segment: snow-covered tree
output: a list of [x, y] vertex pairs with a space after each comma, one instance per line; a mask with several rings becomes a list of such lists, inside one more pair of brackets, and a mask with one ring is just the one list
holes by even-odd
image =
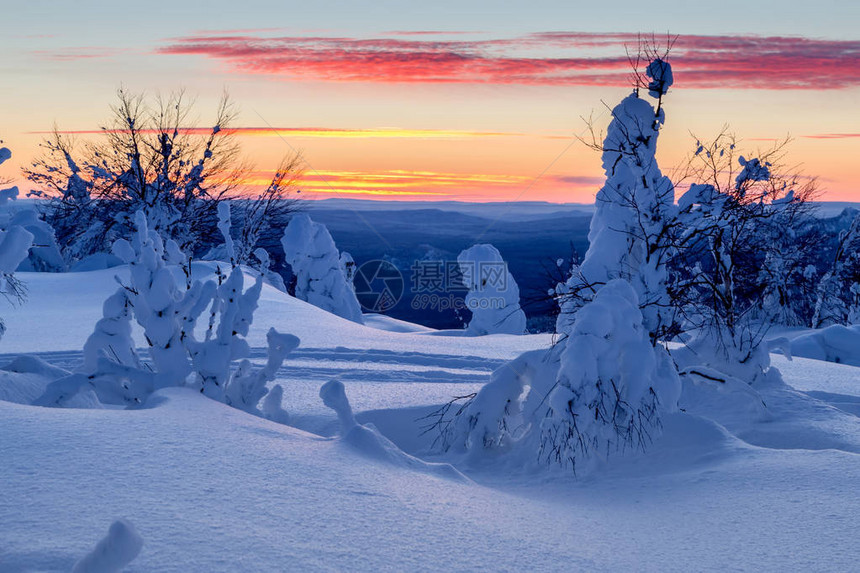
[[849, 227], [841, 232], [829, 267], [818, 282], [815, 291], [815, 306], [812, 321], [812, 327], [817, 328], [834, 324], [857, 323], [859, 309], [856, 291], [860, 291], [860, 239], [860, 212], [853, 219]]
[[344, 251], [340, 253], [340, 266], [348, 284], [354, 292], [354, 281], [357, 269], [356, 264], [350, 253]]
[[[0, 222], [0, 294], [8, 300], [19, 302], [23, 301], [25, 291], [22, 284], [14, 277], [14, 273], [22, 262], [27, 258], [35, 236], [21, 225], [15, 222], [16, 217], [9, 217], [7, 213]], [[8, 188], [0, 189], [0, 207], [7, 205], [9, 201], [16, 199], [18, 194], [18, 188], [13, 186]], [[5, 147], [0, 147], [0, 164], [11, 158], [11, 151]], [[5, 332], [5, 324], [0, 319], [0, 338]]]
[[634, 289], [623, 279], [614, 279], [598, 289], [593, 299], [578, 310], [571, 331], [550, 350], [528, 352], [494, 372], [489, 383], [452, 413], [450, 406], [439, 411], [434, 423], [442, 432], [441, 445], [476, 457], [505, 452], [525, 462], [539, 462], [578, 471], [611, 454], [645, 449], [660, 432], [662, 413], [676, 409], [680, 391], [680, 382], [673, 364], [662, 345], [652, 346]]
[[55, 237], [52, 227], [40, 218], [36, 210], [29, 208], [18, 210], [11, 219], [8, 225], [20, 226], [33, 235], [33, 243], [28, 256], [19, 266], [18, 270], [30, 272], [63, 272], [67, 270], [67, 266]]
[[322, 309], [357, 323], [363, 324], [361, 309], [352, 286], [349, 282], [341, 261], [341, 256], [328, 230], [323, 224], [314, 222], [305, 214], [297, 214], [291, 220], [285, 231], [281, 241], [286, 258], [296, 278], [295, 293], [296, 297]]
[[[602, 163], [607, 180], [597, 194], [595, 210], [588, 235], [589, 247], [580, 265], [575, 269], [568, 281], [556, 290], [562, 308], [557, 323], [557, 333], [567, 333], [571, 327], [571, 317], [594, 296], [601, 286], [616, 278], [627, 280], [635, 289], [652, 342], [674, 331], [674, 321], [668, 301], [666, 263], [670, 255], [669, 233], [675, 212], [673, 184], [660, 170], [655, 156], [658, 136], [666, 117], [661, 103], [673, 81], [670, 64], [662, 58], [655, 58], [646, 68], [647, 84], [637, 88], [611, 111], [612, 118], [602, 144], [595, 142], [594, 147], [602, 151]], [[656, 108], [639, 94], [643, 89], [659, 100]]]
[[593, 457], [604, 458], [611, 454], [631, 450], [644, 450], [660, 430], [660, 410], [675, 410], [680, 393], [680, 380], [662, 346], [652, 347], [636, 293], [626, 281], [614, 279], [600, 289], [592, 300], [578, 311], [573, 328], [560, 354], [559, 372], [555, 386], [547, 398], [548, 410], [540, 425], [540, 456], [548, 462], [575, 469], [580, 460]]
[[465, 286], [469, 291], [465, 299], [466, 307], [472, 312], [472, 318], [466, 328], [467, 333], [471, 335], [502, 334], [524, 334], [526, 330], [526, 317], [520, 306], [520, 297], [519, 288], [500, 253], [492, 244], [477, 244], [463, 251], [457, 257], [459, 269]]
[[261, 234], [295, 205], [286, 196], [299, 172], [300, 161], [296, 156], [283, 162], [264, 191], [259, 194], [243, 186], [251, 167], [239, 157], [240, 150], [231, 123], [237, 116], [232, 104], [224, 96], [210, 128], [198, 128], [193, 121], [193, 102], [181, 91], [152, 102], [121, 89], [110, 120], [96, 139], [77, 145], [58, 130], [43, 143], [44, 155], [25, 171], [29, 179], [37, 187], [33, 194], [47, 198], [41, 205], [43, 218], [53, 227], [68, 264], [94, 253], [107, 251], [116, 239], [130, 237], [135, 231], [134, 213], [144, 212], [148, 228], [177, 243], [183, 251], [198, 257], [217, 241], [216, 212], [218, 203], [227, 196], [240, 192], [260, 199], [248, 202], [239, 260], [245, 263]]

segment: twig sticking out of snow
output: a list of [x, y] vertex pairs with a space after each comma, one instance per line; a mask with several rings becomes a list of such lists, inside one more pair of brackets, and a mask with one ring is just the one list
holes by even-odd
[[321, 387], [320, 396], [325, 404], [337, 413], [341, 426], [341, 442], [361, 455], [389, 464], [464, 482], [470, 481], [451, 465], [442, 463], [429, 463], [406, 453], [384, 435], [372, 423], [364, 424], [357, 423], [341, 382], [337, 380], [331, 380]]
[[289, 425], [290, 419], [289, 413], [282, 407], [283, 395], [283, 388], [280, 384], [276, 384], [266, 395], [262, 404], [261, 411], [264, 418], [280, 424]]
[[342, 434], [346, 435], [351, 429], [357, 425], [351, 406], [346, 396], [343, 383], [338, 380], [330, 380], [321, 387], [319, 394], [325, 405], [335, 411], [338, 416], [341, 426]]
[[236, 264], [235, 249], [234, 242], [230, 233], [231, 225], [230, 201], [223, 201], [218, 204], [217, 210], [218, 216], [218, 227], [225, 241], [225, 248], [231, 264]]
[[110, 527], [108, 533], [95, 547], [91, 552], [78, 561], [72, 569], [72, 573], [118, 573], [138, 556], [143, 546], [143, 540], [129, 521], [121, 519], [114, 522]]

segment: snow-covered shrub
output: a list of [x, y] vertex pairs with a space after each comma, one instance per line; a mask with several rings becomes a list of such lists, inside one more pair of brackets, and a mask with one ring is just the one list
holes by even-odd
[[361, 309], [352, 286], [348, 281], [341, 261], [341, 257], [329, 232], [323, 224], [313, 222], [305, 213], [294, 216], [287, 227], [281, 240], [287, 261], [296, 277], [295, 293], [296, 297], [322, 309], [357, 323], [363, 324]]
[[811, 279], [808, 252], [816, 247], [814, 243], [800, 240], [795, 231], [807, 215], [806, 203], [813, 188], [795, 175], [783, 175], [771, 161], [779, 158], [781, 146], [776, 146], [760, 158], [747, 159], [737, 155], [735, 139], [724, 132], [708, 145], [699, 143], [691, 176], [698, 181], [679, 200], [675, 243], [678, 256], [671, 262], [675, 273], [672, 286], [673, 302], [684, 317], [686, 329], [693, 334], [688, 344], [700, 359], [700, 363], [750, 383], [761, 377], [769, 367], [767, 352], [762, 343], [771, 323], [796, 324], [803, 322], [803, 300]]
[[463, 251], [457, 257], [458, 263], [465, 287], [469, 290], [465, 300], [467, 308], [472, 312], [472, 318], [465, 330], [471, 335], [500, 334], [524, 334], [526, 330], [526, 317], [520, 306], [520, 296], [518, 287], [499, 251], [491, 244], [477, 244]]
[[854, 216], [848, 229], [840, 232], [835, 252], [829, 266], [820, 279], [815, 290], [815, 304], [811, 327], [816, 328], [835, 324], [856, 323], [860, 317], [857, 293], [860, 289], [857, 283], [860, 266], [860, 212]]
[[121, 288], [103, 302], [103, 317], [96, 323], [94, 331], [88, 338], [84, 345], [83, 352], [84, 363], [83, 370], [91, 374], [98, 370], [98, 362], [100, 358], [107, 357], [120, 364], [126, 366], [141, 368], [141, 364], [132, 335], [131, 319], [132, 315], [132, 308], [127, 289]]
[[[255, 369], [247, 359], [242, 360], [233, 374], [227, 387], [224, 400], [227, 404], [251, 413], [260, 414], [256, 407], [260, 402], [270, 392], [266, 387], [266, 383], [274, 380], [277, 372], [290, 352], [297, 348], [300, 342], [298, 338], [293, 335], [279, 333], [272, 327], [267, 333], [267, 341], [268, 347], [267, 362], [264, 367]], [[280, 405], [282, 393], [282, 387], [278, 384], [277, 401], [267, 401], [264, 406], [263, 416], [276, 421], [283, 417], [283, 411], [275, 407]]]
[[[656, 109], [636, 89], [612, 110], [612, 118], [602, 144], [594, 144], [602, 153], [602, 163], [607, 181], [597, 193], [595, 210], [588, 235], [589, 247], [580, 265], [574, 269], [570, 279], [556, 289], [561, 309], [557, 324], [557, 333], [567, 333], [571, 326], [571, 317], [594, 296], [601, 286], [616, 278], [627, 280], [635, 289], [645, 320], [645, 326], [654, 341], [672, 332], [674, 319], [668, 304], [666, 263], [671, 252], [668, 232], [675, 213], [673, 184], [660, 170], [655, 156], [659, 132], [665, 120], [665, 113], [660, 104]], [[672, 82], [672, 73], [669, 63], [656, 58], [647, 69], [649, 95], [662, 99]]]
[[[22, 226], [16, 223], [7, 216], [5, 220], [0, 221], [0, 294], [8, 300], [22, 301], [24, 297], [23, 285], [14, 277], [14, 273], [28, 256], [34, 240], [34, 235]], [[0, 207], [17, 198], [18, 192], [17, 187], [11, 187], [0, 190]], [[0, 165], [11, 157], [11, 151], [5, 147], [0, 147]], [[0, 338], [5, 332], [5, 326], [0, 319]]]
[[112, 523], [106, 536], [100, 540], [93, 550], [77, 562], [72, 569], [72, 573], [119, 573], [138, 556], [143, 546], [143, 540], [134, 527], [129, 521], [121, 519]]
[[[131, 242], [120, 239], [114, 244], [114, 253], [129, 264], [130, 280], [105, 302], [102, 318], [85, 344], [84, 372], [56, 381], [38, 401], [44, 405], [62, 405], [83, 386], [90, 384], [105, 403], [139, 404], [153, 391], [163, 387], [189, 385], [210, 397], [251, 413], [260, 414], [256, 407], [267, 391], [266, 383], [272, 380], [286, 357], [300, 343], [296, 337], [271, 330], [268, 334], [268, 359], [265, 367], [255, 368], [247, 359], [250, 349], [245, 339], [251, 326], [262, 287], [263, 275], [259, 274], [254, 284], [245, 290], [243, 269], [235, 264], [227, 277], [218, 269], [217, 280], [192, 281], [190, 267], [175, 243], [169, 240], [165, 247], [157, 233], [148, 229], [145, 216], [140, 211], [136, 216], [137, 230]], [[136, 352], [131, 334], [131, 317], [143, 328], [152, 364], [143, 364]], [[220, 229], [225, 232], [226, 252], [233, 254], [233, 244], [229, 232], [229, 208], [222, 203]], [[201, 334], [196, 322], [205, 314], [208, 320]], [[179, 267], [185, 272], [186, 284], [182, 286], [177, 278]], [[241, 361], [235, 371], [232, 365], [237, 359]]]
[[285, 293], [287, 292], [287, 288], [282, 277], [278, 273], [271, 270], [271, 260], [268, 251], [262, 248], [258, 248], [253, 251], [254, 257], [260, 262], [259, 271], [264, 278], [266, 282], [278, 290]]
[[479, 457], [492, 452], [515, 452], [524, 459], [577, 470], [612, 454], [632, 450], [644, 450], [661, 431], [661, 413], [675, 410], [680, 393], [680, 382], [673, 364], [662, 345], [652, 346], [634, 290], [625, 280], [614, 279], [599, 289], [592, 300], [579, 309], [569, 335], [549, 351], [532, 351], [499, 368], [488, 383], [451, 419], [440, 421], [439, 428], [445, 430], [443, 445]]
[[55, 238], [53, 229], [44, 221], [40, 219], [37, 212], [33, 209], [22, 209], [14, 214], [8, 224], [19, 226], [26, 230], [34, 236], [33, 243], [28, 256], [19, 266], [17, 270], [29, 272], [64, 272], [67, 267]]
[[280, 424], [289, 425], [290, 421], [289, 413], [285, 411], [282, 405], [283, 399], [283, 387], [279, 384], [275, 384], [264, 397], [261, 407], [261, 412], [263, 417]]

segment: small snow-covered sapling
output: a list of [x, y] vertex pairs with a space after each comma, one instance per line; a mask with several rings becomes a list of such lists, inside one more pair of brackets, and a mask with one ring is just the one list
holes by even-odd
[[338, 417], [341, 427], [342, 434], [347, 434], [349, 430], [357, 425], [351, 406], [346, 396], [343, 383], [338, 380], [333, 379], [323, 385], [320, 390], [319, 394], [325, 405], [335, 411]]
[[143, 539], [137, 532], [132, 523], [123, 519], [114, 522], [110, 527], [107, 535], [97, 544], [93, 550], [77, 562], [72, 569], [72, 573], [118, 573], [138, 556], [143, 546]]

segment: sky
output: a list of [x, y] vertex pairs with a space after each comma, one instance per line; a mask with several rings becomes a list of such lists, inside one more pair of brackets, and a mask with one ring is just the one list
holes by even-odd
[[657, 152], [662, 169], [670, 176], [696, 148], [695, 140], [713, 138], [728, 124], [749, 156], [790, 135], [786, 167], [818, 179], [824, 201], [860, 201], [860, 31], [860, 3], [841, 0], [706, 3], [627, 1], [600, 2], [552, 1], [509, 2], [471, 1], [279, 2], [231, 1], [121, 3], [110, 1], [57, 2], [0, 0], [0, 137], [14, 157], [0, 168], [0, 177], [11, 178], [27, 191], [18, 170], [38, 156], [40, 139], [54, 126], [86, 139], [106, 123], [118, 87], [153, 95], [183, 88], [194, 97], [199, 126], [207, 126], [224, 89], [241, 109], [236, 126], [245, 156], [255, 165], [248, 184], [261, 184], [285, 155], [301, 151], [306, 173], [299, 186], [305, 199], [340, 198], [415, 200], [592, 202], [603, 178], [599, 154], [579, 140], [590, 138], [587, 117], [598, 132], [610, 121], [610, 108], [630, 92], [628, 50], [636, 48], [638, 36], [677, 37], [669, 57], [677, 81], [664, 102], [666, 121]]

